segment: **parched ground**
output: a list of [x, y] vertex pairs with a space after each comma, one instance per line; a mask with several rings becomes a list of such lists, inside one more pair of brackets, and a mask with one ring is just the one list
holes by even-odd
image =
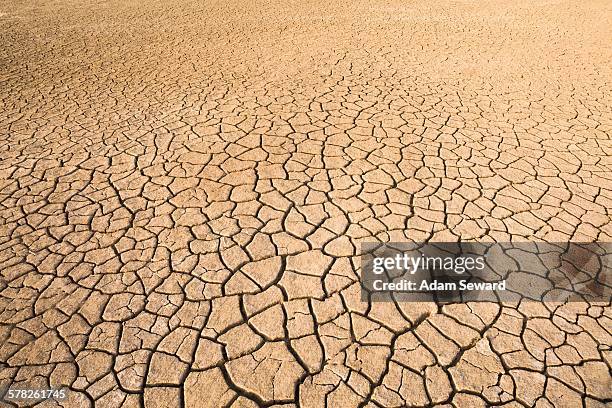
[[602, 407], [612, 402], [612, 306], [608, 304], [497, 304], [369, 303], [360, 301], [358, 247], [364, 241], [482, 240], [612, 241], [612, 2], [607, 0], [457, 1], [274, 0], [182, 1], [0, 0], [0, 388], [70, 387], [62, 406], [235, 407], [277, 406], [323, 407], [475, 406]]

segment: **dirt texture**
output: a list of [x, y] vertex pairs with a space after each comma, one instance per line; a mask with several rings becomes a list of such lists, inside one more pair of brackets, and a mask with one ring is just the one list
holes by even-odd
[[372, 0], [230, 0], [226, 1], [130, 0], [0, 0], [0, 388], [69, 388], [67, 400], [43, 402], [40, 406], [153, 407], [396, 407], [409, 406], [604, 407], [612, 402], [612, 306], [602, 304], [376, 303], [360, 301], [360, 243], [378, 241], [612, 241], [612, 2], [605, 0], [394, 1]]

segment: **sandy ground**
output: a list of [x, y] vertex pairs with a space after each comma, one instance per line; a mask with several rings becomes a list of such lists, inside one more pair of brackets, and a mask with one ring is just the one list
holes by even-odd
[[387, 1], [281, 0], [178, 1], [0, 0], [0, 387], [27, 388], [70, 387], [63, 406], [232, 407], [280, 406], [321, 407], [477, 406], [602, 407], [612, 401], [612, 309], [609, 304], [497, 304], [371, 303], [359, 301], [359, 244], [372, 241], [477, 240], [612, 241], [612, 1]]

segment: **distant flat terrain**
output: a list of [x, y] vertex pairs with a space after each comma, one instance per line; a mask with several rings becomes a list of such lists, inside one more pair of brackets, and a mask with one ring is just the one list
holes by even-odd
[[601, 407], [612, 402], [612, 308], [610, 304], [497, 304], [371, 303], [360, 301], [360, 246], [362, 242], [417, 241], [612, 241], [612, 3], [608, 1], [490, 1], [274, 0], [182, 1], [0, 0], [0, 388], [70, 388], [62, 407], [221, 407], [327, 407], [476, 406]]

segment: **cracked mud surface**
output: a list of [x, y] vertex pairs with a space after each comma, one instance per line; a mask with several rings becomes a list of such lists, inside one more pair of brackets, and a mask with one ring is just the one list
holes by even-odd
[[359, 298], [357, 247], [364, 241], [484, 240], [612, 241], [612, 175], [612, 4], [608, 1], [243, 1], [71, 1], [37, 2], [1, 0], [0, 17], [0, 387], [70, 387], [69, 397], [59, 405], [113, 407], [400, 406], [604, 406], [612, 400], [612, 309], [610, 304], [502, 304], [364, 303]]

